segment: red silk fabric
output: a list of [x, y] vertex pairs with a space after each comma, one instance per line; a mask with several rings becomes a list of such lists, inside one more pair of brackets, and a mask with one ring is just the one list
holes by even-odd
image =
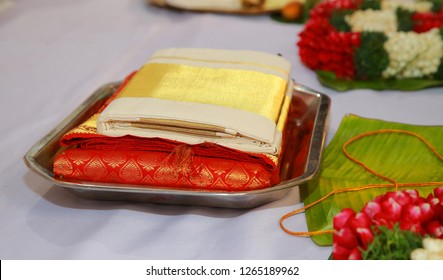
[[117, 150], [96, 150], [77, 148], [72, 148], [58, 154], [54, 162], [54, 172], [57, 177], [85, 181], [111, 183], [130, 184], [179, 188], [234, 191], [258, 189], [270, 186], [278, 181], [278, 169], [271, 171], [264, 168], [261, 164], [250, 161], [244, 161], [191, 155], [191, 149], [187, 147], [173, 153]]
[[[110, 137], [98, 134], [94, 126], [84, 123], [64, 135], [60, 142], [63, 151], [55, 156], [53, 168], [55, 177], [63, 180], [110, 183], [115, 184], [132, 184], [150, 187], [161, 187], [228, 191], [251, 190], [269, 187], [279, 182], [279, 166], [265, 155], [248, 153], [208, 143], [191, 145], [160, 138], [144, 138], [131, 136], [115, 137]], [[134, 73], [127, 77], [115, 94], [111, 96], [97, 112], [101, 112], [113, 98], [127, 83]]]

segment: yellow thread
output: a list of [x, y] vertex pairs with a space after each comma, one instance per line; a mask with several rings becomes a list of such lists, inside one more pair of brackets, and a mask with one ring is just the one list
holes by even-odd
[[399, 188], [412, 187], [441, 186], [443, 182], [428, 182], [406, 183], [400, 183], [395, 180], [385, 176], [374, 170], [373, 170], [361, 161], [351, 156], [347, 150], [347, 148], [351, 143], [368, 136], [387, 133], [395, 133], [404, 134], [416, 137], [424, 143], [439, 159], [443, 161], [443, 156], [439, 154], [437, 150], [423, 137], [415, 133], [404, 130], [379, 130], [363, 133], [352, 138], [345, 142], [342, 148], [343, 152], [348, 159], [364, 168], [368, 172], [391, 183], [384, 184], [373, 184], [351, 188], [346, 188], [334, 190], [324, 196], [313, 202], [300, 208], [286, 214], [280, 218], [280, 226], [286, 233], [297, 236], [303, 236], [307, 237], [316, 235], [329, 234], [334, 234], [334, 229], [304, 232], [292, 231], [287, 229], [283, 224], [284, 221], [290, 217], [303, 212], [313, 206], [336, 194], [365, 190], [365, 189], [384, 188], [394, 188], [396, 191]]
[[172, 152], [165, 157], [162, 162], [161, 166], [165, 165], [170, 166], [173, 171], [177, 174], [182, 174], [186, 175], [190, 172], [192, 168], [192, 164], [194, 156], [193, 151], [191, 146], [186, 144], [182, 144], [175, 147]]

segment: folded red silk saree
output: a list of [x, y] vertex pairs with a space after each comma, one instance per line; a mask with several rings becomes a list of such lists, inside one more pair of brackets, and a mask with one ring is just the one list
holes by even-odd
[[110, 97], [92, 118], [65, 134], [60, 143], [66, 149], [57, 154], [54, 161], [54, 175], [58, 178], [65, 180], [73, 180], [95, 182], [123, 184], [132, 184], [141, 186], [212, 190], [238, 191], [265, 188], [273, 185], [279, 182], [279, 161], [276, 163], [264, 154], [248, 153], [210, 143], [190, 145], [170, 140], [158, 138], [145, 138], [132, 136], [112, 137], [97, 134], [95, 123], [98, 115], [113, 99], [116, 94], [126, 85], [133, 75], [132, 73], [122, 84], [114, 95]]

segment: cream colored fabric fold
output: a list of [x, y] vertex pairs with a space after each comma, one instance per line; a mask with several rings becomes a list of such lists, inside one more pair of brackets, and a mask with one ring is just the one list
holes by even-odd
[[108, 136], [132, 135], [142, 137], [159, 137], [191, 144], [209, 142], [248, 152], [278, 155], [281, 145], [282, 123], [287, 119], [281, 114], [286, 114], [292, 94], [291, 82], [289, 78], [290, 64], [280, 56], [252, 51], [244, 51], [201, 49], [167, 49], [156, 52], [101, 114], [97, 123], [98, 132]]

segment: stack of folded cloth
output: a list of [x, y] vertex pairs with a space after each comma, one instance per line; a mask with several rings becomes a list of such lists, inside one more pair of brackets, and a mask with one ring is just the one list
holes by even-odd
[[62, 148], [55, 158], [53, 167], [56, 178], [67, 180], [139, 185], [140, 186], [233, 191], [265, 188], [280, 182], [279, 173], [284, 141], [283, 133], [291, 103], [292, 87], [290, 76], [290, 63], [281, 57], [260, 52], [204, 49], [164, 49], [156, 52], [145, 65], [127, 77], [117, 90], [92, 117], [64, 135], [60, 141]]

